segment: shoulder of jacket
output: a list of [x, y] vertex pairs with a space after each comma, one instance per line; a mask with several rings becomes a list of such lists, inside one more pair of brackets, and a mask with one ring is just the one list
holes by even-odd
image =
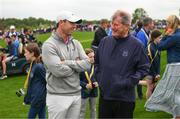
[[138, 43], [139, 44], [140, 43], [137, 37], [136, 37], [132, 35], [129, 36], [130, 42]]
[[113, 36], [105, 36], [101, 41], [105, 42], [110, 41], [110, 43], [113, 38]]
[[57, 46], [59, 44], [52, 36], [48, 38], [43, 44], [44, 45], [53, 46]]
[[137, 36], [142, 36], [140, 37], [145, 36], [145, 34], [141, 29], [137, 34], [136, 36], [139, 37]]
[[78, 43], [79, 43], [81, 42], [76, 39], [72, 38], [72, 41]]
[[80, 44], [81, 46], [81, 42], [78, 40], [73, 38], [72, 40], [71, 38], [72, 43], [74, 43], [74, 44], [79, 46]]
[[37, 71], [41, 70], [44, 70], [45, 69], [43, 64], [41, 63], [36, 63], [34, 66], [35, 70], [39, 70]]
[[137, 47], [141, 48], [139, 47], [144, 47], [142, 42], [139, 40], [138, 39], [138, 38], [131, 36], [130, 43], [131, 41], [134, 47], [135, 45], [137, 49]]

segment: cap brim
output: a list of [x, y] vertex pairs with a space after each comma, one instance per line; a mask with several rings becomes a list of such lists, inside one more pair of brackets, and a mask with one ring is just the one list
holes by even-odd
[[79, 20], [75, 22], [77, 24], [81, 24], [82, 23], [82, 19]]
[[74, 23], [79, 24], [82, 22], [82, 19], [79, 18], [75, 16], [67, 20]]

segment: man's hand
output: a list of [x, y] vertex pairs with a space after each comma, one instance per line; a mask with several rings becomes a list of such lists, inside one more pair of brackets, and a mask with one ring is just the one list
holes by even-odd
[[59, 62], [61, 63], [59, 64], [64, 64], [65, 62], [65, 60], [63, 60]]
[[87, 89], [90, 90], [92, 89], [92, 84], [90, 83], [89, 82], [86, 86]]

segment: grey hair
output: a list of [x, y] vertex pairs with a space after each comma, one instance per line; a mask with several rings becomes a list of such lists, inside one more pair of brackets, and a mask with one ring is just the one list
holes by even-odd
[[121, 19], [121, 23], [125, 25], [131, 25], [131, 15], [130, 14], [126, 12], [121, 10], [117, 10], [113, 15], [112, 18], [112, 22], [118, 17], [122, 18]]

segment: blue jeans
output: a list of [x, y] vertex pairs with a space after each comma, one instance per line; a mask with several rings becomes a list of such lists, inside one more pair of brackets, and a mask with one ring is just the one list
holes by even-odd
[[42, 105], [41, 106], [37, 108], [38, 107], [33, 107], [31, 106], [29, 111], [28, 118], [29, 119], [35, 119], [37, 114], [40, 119], [45, 119], [46, 117], [46, 105], [44, 104]]

